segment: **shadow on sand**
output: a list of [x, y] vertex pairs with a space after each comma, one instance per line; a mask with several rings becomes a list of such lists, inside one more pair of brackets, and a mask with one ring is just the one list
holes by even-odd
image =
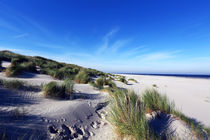
[[24, 72], [19, 76], [17, 77], [19, 78], [33, 78], [37, 76], [37, 73]]
[[44, 123], [41, 121], [39, 116], [28, 115], [22, 116], [18, 118], [14, 118], [14, 116], [9, 112], [5, 112], [1, 111], [0, 114], [0, 137], [1, 139], [1, 135], [5, 135], [8, 140], [13, 140], [19, 139], [23, 140], [34, 139], [46, 139], [47, 137], [47, 131], [46, 131]]
[[157, 115], [150, 120], [149, 123], [150, 128], [155, 132], [155, 134], [159, 135], [161, 138], [161, 140], [165, 140], [169, 137], [167, 136], [172, 136], [176, 130], [177, 129], [173, 129], [170, 127], [172, 122], [175, 121], [175, 118], [168, 114], [162, 113], [157, 113]]
[[34, 104], [35, 102], [32, 98], [25, 96], [25, 93], [20, 93], [17, 91], [13, 91], [1, 88], [0, 89], [0, 106], [21, 106], [25, 105]]

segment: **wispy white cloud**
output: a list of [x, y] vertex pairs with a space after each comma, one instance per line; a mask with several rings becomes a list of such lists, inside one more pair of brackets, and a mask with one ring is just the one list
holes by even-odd
[[113, 53], [117, 52], [120, 48], [124, 47], [129, 41], [130, 40], [119, 40], [115, 41], [109, 48], [109, 52], [110, 51]]
[[126, 50], [126, 53], [125, 51], [124, 56], [129, 56], [130, 57], [134, 56], [139, 55], [148, 51], [150, 49], [144, 45], [141, 45], [143, 46], [139, 46], [131, 49]]
[[105, 35], [104, 34], [103, 41], [104, 42], [102, 46], [101, 44], [101, 47], [98, 48], [97, 53], [99, 54], [105, 51], [108, 47], [110, 39], [113, 35], [119, 31], [119, 28], [115, 28], [110, 31]]
[[111, 36], [112, 36], [119, 31], [119, 28], [115, 28], [113, 29], [106, 34], [103, 38], [103, 39], [105, 42], [109, 40]]
[[13, 38], [17, 39], [25, 37], [29, 35], [28, 33], [24, 33], [20, 34], [13, 36]]
[[174, 54], [169, 52], [154, 52], [156, 53], [152, 53], [141, 56], [139, 57], [143, 57], [141, 58], [145, 61], [154, 61], [168, 59], [174, 57]]

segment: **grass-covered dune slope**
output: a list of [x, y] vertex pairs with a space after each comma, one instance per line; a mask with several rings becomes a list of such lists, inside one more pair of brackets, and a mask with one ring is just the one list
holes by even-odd
[[11, 62], [11, 66], [6, 69], [6, 75], [9, 77], [14, 77], [20, 75], [23, 71], [32, 72], [37, 72], [37, 68], [41, 74], [45, 74], [50, 75], [55, 78], [61, 80], [68, 78], [73, 79], [75, 78], [77, 74], [81, 74], [80, 75], [76, 77], [81, 77], [87, 80], [83, 80], [79, 81], [79, 83], [83, 83], [81, 82], [87, 83], [89, 79], [87, 76], [92, 76], [90, 77], [97, 76], [101, 76], [105, 75], [105, 73], [94, 69], [86, 68], [73, 64], [62, 63], [57, 61], [38, 56], [28, 56], [22, 55], [5, 50], [6, 51], [0, 51], [0, 62], [5, 61], [9, 61]]

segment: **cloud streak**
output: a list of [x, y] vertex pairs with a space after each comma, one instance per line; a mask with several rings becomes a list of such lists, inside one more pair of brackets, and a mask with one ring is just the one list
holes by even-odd
[[103, 41], [104, 42], [102, 46], [101, 44], [101, 47], [98, 48], [97, 53], [98, 54], [102, 53], [103, 52], [108, 48], [109, 42], [112, 36], [118, 32], [119, 30], [119, 28], [115, 28], [110, 31], [105, 35], [104, 34]]
[[13, 36], [13, 38], [17, 39], [25, 37], [29, 35], [28, 33], [25, 33], [21, 34]]

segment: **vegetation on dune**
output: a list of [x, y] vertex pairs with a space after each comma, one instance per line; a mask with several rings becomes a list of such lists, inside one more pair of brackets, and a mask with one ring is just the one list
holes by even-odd
[[[122, 90], [116, 89], [111, 92], [112, 99], [111, 97], [112, 105], [111, 103], [110, 119], [111, 123], [115, 126], [118, 133], [120, 137], [127, 137], [125, 136], [131, 137], [131, 139], [139, 140], [152, 139], [161, 139], [158, 135], [154, 133], [154, 131], [150, 128], [148, 120], [144, 117], [146, 113], [150, 113], [154, 111], [159, 111], [162, 113], [171, 114], [179, 118], [187, 124], [193, 131], [196, 135], [198, 137], [202, 139], [205, 137], [204, 129], [208, 134], [210, 129], [205, 127], [194, 119], [188, 117], [179, 111], [175, 109], [175, 107], [174, 103], [169, 101], [166, 95], [162, 95], [160, 94], [155, 90], [145, 90], [140, 99], [134, 92], [126, 91], [128, 90]], [[172, 136], [170, 136], [166, 135], [167, 138]]]
[[131, 78], [129, 79], [128, 80], [128, 81], [132, 81], [136, 83], [138, 83], [135, 79]]
[[120, 76], [119, 79], [119, 81], [125, 84], [127, 84], [127, 81], [124, 76]]
[[79, 72], [75, 77], [75, 79], [74, 79], [76, 83], [87, 84], [89, 81], [90, 83], [91, 78], [86, 71], [83, 70]]
[[70, 97], [73, 91], [74, 84], [72, 80], [68, 79], [66, 79], [63, 84], [60, 84], [56, 82], [51, 82], [43, 86], [43, 90], [42, 88], [45, 97], [58, 98], [63, 98]]
[[24, 56], [21, 55], [14, 58], [11, 58], [11, 66], [18, 65], [22, 63], [30, 61]]
[[199, 122], [192, 118], [190, 118], [185, 115], [176, 109], [175, 110], [175, 106], [174, 102], [170, 102], [167, 97], [166, 95], [162, 95], [160, 94], [155, 90], [147, 90], [143, 93], [142, 97], [142, 101], [143, 100], [146, 112], [156, 111], [160, 111], [164, 113], [171, 114], [172, 114], [179, 118], [187, 124], [195, 133], [198, 137], [202, 138], [204, 137], [204, 133], [203, 130], [208, 130], [208, 128], [204, 128], [204, 126]]
[[11, 69], [7, 70], [8, 76], [14, 76], [12, 77], [18, 76], [21, 72], [25, 71], [32, 72], [36, 72], [36, 67], [38, 67], [41, 74], [45, 74], [50, 75], [55, 78], [60, 80], [71, 79], [73, 80], [79, 72], [84, 71], [85, 75], [87, 75], [90, 77], [94, 77], [99, 76], [106, 75], [106, 74], [100, 71], [94, 70], [96, 69], [85, 68], [72, 64], [61, 63], [56, 61], [38, 56], [33, 56], [35, 57], [29, 56], [25, 56], [8, 51], [0, 51], [0, 60], [9, 61], [11, 62]]
[[65, 79], [64, 83], [62, 84], [65, 86], [65, 90], [66, 94], [71, 94], [73, 91], [74, 86], [74, 82], [70, 79]]
[[[116, 84], [113, 82], [112, 81], [110, 78], [107, 78], [103, 76], [99, 77], [96, 81], [97, 82], [92, 82], [94, 81], [90, 82], [91, 85], [99, 89], [110, 88], [116, 88]], [[106, 86], [108, 87], [105, 87]]]
[[146, 111], [146, 112], [159, 111], [170, 114], [174, 112], [175, 106], [175, 104], [174, 103], [169, 101], [166, 95], [162, 95], [160, 94], [155, 90], [146, 90], [143, 92], [142, 99], [143, 100]]
[[33, 72], [37, 72], [36, 65], [35, 63], [31, 62], [24, 62], [20, 64], [21, 70], [22, 71]]
[[129, 137], [132, 139], [140, 140], [151, 139], [153, 135], [153, 134], [149, 127], [144, 111], [144, 107], [142, 102], [140, 98], [133, 92], [128, 92], [125, 90], [115, 90], [112, 95], [111, 104], [110, 120], [112, 124], [116, 127], [116, 130], [119, 136], [123, 138], [124, 137]]
[[157, 85], [155, 84], [151, 85], [154, 87], [157, 87]]
[[6, 73], [5, 73], [7, 77], [15, 77], [21, 74], [22, 71], [20, 70], [22, 69], [21, 66], [17, 65], [12, 65], [14, 66], [11, 66], [6, 69]]
[[44, 96], [47, 97], [61, 98], [65, 98], [65, 87], [63, 85], [59, 85], [59, 84], [55, 82], [51, 82], [47, 84], [43, 87]]
[[11, 66], [6, 69], [6, 76], [11, 77], [15, 77], [19, 75], [23, 72], [25, 71], [28, 72], [37, 72], [36, 69], [36, 65], [34, 63], [30, 62], [24, 62], [20, 64], [15, 63], [11, 65]]

